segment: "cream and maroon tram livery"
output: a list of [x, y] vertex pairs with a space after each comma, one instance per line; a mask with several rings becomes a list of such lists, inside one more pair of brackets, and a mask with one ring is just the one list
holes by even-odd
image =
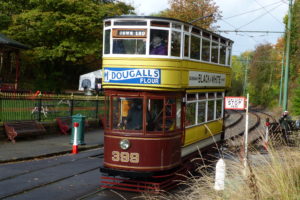
[[223, 104], [224, 93], [231, 83], [231, 67], [230, 69], [232, 41], [219, 35], [178, 20], [167, 18], [136, 16], [122, 16], [104, 19], [103, 76], [102, 83], [104, 88], [106, 109], [105, 114], [104, 147], [104, 165], [100, 170], [110, 175], [116, 175], [132, 177], [148, 177], [163, 172], [168, 172], [179, 167], [183, 163], [183, 158], [197, 151], [208, 147], [223, 139]]

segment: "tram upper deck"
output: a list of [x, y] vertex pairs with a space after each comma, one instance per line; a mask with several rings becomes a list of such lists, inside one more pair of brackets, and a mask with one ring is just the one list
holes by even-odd
[[168, 18], [133, 16], [123, 16], [104, 19], [104, 30], [103, 67], [104, 73], [103, 88], [119, 88], [151, 90], [179, 90], [203, 88], [226, 88], [230, 87], [231, 82], [231, 51], [233, 42], [226, 38], [216, 34], [184, 22]]

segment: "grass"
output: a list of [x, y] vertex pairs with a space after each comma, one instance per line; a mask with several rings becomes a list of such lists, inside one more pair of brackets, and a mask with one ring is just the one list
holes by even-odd
[[[299, 134], [295, 147], [280, 146], [275, 148], [272, 144], [269, 144], [268, 153], [262, 153], [252, 148], [249, 158], [248, 167], [245, 174], [243, 163], [237, 158], [225, 159], [226, 167], [225, 190], [218, 192], [214, 190], [214, 174], [209, 172], [213, 166], [201, 166], [201, 176], [195, 177], [196, 176], [189, 177], [183, 184], [188, 187], [173, 194], [153, 195], [143, 194], [143, 198], [152, 200], [155, 199], [190, 200], [272, 200], [300, 200], [300, 155]], [[275, 144], [279, 144], [277, 140]], [[203, 170], [204, 167], [208, 170]]]

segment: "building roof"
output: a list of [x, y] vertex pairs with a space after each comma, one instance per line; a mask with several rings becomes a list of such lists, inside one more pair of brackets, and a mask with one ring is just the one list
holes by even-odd
[[0, 45], [4, 45], [15, 48], [20, 49], [29, 49], [29, 47], [21, 43], [9, 38], [4, 35], [0, 33]]

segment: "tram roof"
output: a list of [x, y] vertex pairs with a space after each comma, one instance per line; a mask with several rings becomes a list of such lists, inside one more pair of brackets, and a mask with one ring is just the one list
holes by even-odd
[[148, 16], [129, 15], [128, 15], [124, 15], [120, 16], [117, 16], [107, 17], [103, 20], [118, 19], [148, 19], [165, 20], [179, 22], [185, 24], [191, 25], [205, 31], [209, 33], [227, 40], [233, 43], [234, 41], [230, 39], [220, 35], [216, 33], [200, 27], [192, 24], [191, 23], [182, 21], [177, 19], [164, 17]]

